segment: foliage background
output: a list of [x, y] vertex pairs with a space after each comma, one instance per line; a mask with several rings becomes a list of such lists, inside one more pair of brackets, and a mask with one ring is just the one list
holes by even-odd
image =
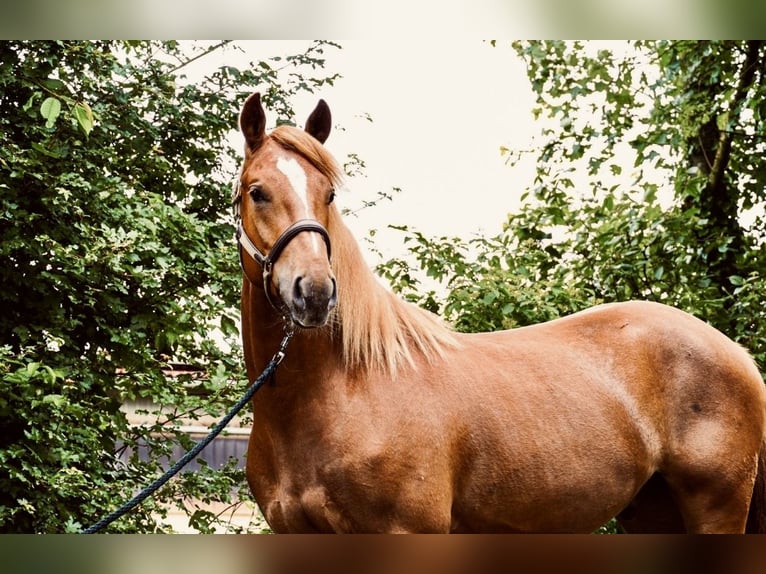
[[[215, 51], [236, 50], [230, 43], [126, 42], [1, 42], [0, 49], [0, 297], [4, 303], [0, 324], [0, 532], [63, 532], [88, 526], [160, 472], [161, 460], [177, 442], [188, 449], [191, 439], [178, 430], [179, 419], [193, 420], [206, 413], [219, 417], [237, 399], [246, 380], [241, 367], [237, 327], [240, 278], [228, 206], [237, 151], [228, 147], [226, 135], [235, 128], [241, 102], [258, 86], [268, 106], [287, 122], [292, 118], [291, 99], [300, 91], [311, 91], [336, 78], [322, 70], [324, 50], [334, 46], [320, 42], [310, 44], [304, 53], [252, 62], [245, 70], [224, 65], [193, 84], [184, 77], [188, 64]], [[236, 504], [245, 485], [243, 474], [231, 464], [217, 472], [207, 468], [173, 481], [155, 497], [108, 529], [115, 532], [148, 532], [168, 530], [161, 518], [185, 497]], [[147, 428], [130, 428], [119, 405], [137, 397], [172, 407], [171, 414], [154, 413], [156, 422]], [[207, 375], [200, 387], [183, 379], [170, 383], [160, 370], [172, 360], [202, 368]], [[205, 533], [220, 519], [201, 509], [190, 516], [192, 526]], [[137, 457], [139, 441], [150, 445], [154, 454], [147, 462]], [[118, 459], [122, 451], [133, 453], [125, 463]]]

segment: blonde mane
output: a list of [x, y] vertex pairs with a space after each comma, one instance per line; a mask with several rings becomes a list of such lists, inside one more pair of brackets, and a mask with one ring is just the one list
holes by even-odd
[[368, 267], [354, 238], [343, 222], [337, 210], [333, 206], [328, 229], [333, 245], [333, 270], [337, 278], [339, 303], [337, 307], [335, 328], [340, 331], [345, 361], [349, 367], [375, 371], [392, 375], [403, 366], [417, 367], [416, 357], [419, 353], [429, 362], [442, 356], [447, 348], [457, 347], [457, 342], [454, 332], [437, 316], [401, 299], [384, 287]]
[[[344, 359], [348, 367], [393, 374], [400, 368], [417, 366], [416, 357], [421, 354], [428, 362], [443, 355], [445, 349], [457, 345], [454, 333], [436, 316], [412, 304], [405, 302], [386, 289], [368, 267], [355, 239], [343, 222], [340, 214], [334, 204], [330, 206], [328, 231], [331, 238], [333, 253], [333, 270], [337, 279], [339, 303], [330, 328], [341, 341]], [[304, 157], [336, 186], [341, 184], [343, 173], [335, 160], [319, 142], [303, 130], [284, 125], [276, 128], [268, 135], [279, 145]], [[239, 203], [239, 181], [236, 181], [233, 200], [236, 209]]]

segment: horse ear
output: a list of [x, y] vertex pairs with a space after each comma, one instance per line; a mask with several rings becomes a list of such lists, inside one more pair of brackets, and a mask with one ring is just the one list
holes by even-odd
[[320, 143], [324, 143], [329, 136], [331, 129], [331, 114], [328, 104], [321, 98], [316, 107], [307, 120], [304, 130], [317, 139]]
[[246, 147], [246, 152], [251, 153], [257, 150], [263, 142], [265, 135], [265, 127], [266, 119], [260, 98], [260, 94], [256, 92], [247, 98], [242, 108], [240, 115], [240, 127], [245, 137]]

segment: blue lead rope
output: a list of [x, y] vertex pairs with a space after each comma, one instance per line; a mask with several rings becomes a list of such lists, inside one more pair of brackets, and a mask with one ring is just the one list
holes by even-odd
[[206, 437], [201, 440], [158, 479], [153, 482], [132, 499], [116, 510], [82, 531], [83, 535], [96, 533], [131, 510], [153, 494], [192, 460], [197, 457], [206, 446], [215, 439], [234, 417], [252, 398], [257, 390], [272, 377], [284, 357], [285, 350], [294, 333], [294, 328], [289, 326], [278, 350], [259, 377], [250, 386], [242, 397], [232, 408], [229, 412], [211, 431]]

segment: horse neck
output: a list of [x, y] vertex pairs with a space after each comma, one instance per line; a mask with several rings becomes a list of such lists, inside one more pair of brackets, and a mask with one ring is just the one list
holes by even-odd
[[[327, 328], [309, 330], [297, 329], [286, 349], [283, 361], [276, 370], [273, 379], [261, 387], [252, 400], [253, 415], [252, 432], [265, 432], [272, 436], [290, 437], [297, 430], [317, 423], [314, 417], [321, 415], [321, 411], [304, 409], [305, 404], [322, 404], [328, 393], [332, 393], [338, 377], [333, 376], [337, 371], [332, 340]], [[254, 285], [245, 277], [242, 292], [242, 331], [243, 347], [248, 377], [251, 382], [258, 377], [279, 348], [285, 332], [284, 321], [267, 301], [261, 285]]]
[[338, 330], [346, 368], [369, 374], [375, 372], [394, 378], [399, 368], [409, 368], [424, 360], [429, 361], [441, 355], [444, 348], [457, 344], [452, 332], [436, 316], [400, 299], [382, 284], [367, 265], [359, 247], [348, 228], [338, 220], [333, 228], [333, 238], [338, 247], [335, 251], [335, 270], [338, 286]]
[[[284, 319], [271, 305], [266, 298], [261, 285], [257, 285], [244, 278], [243, 283], [241, 308], [243, 344], [248, 377], [252, 380], [259, 375], [279, 348], [286, 331], [286, 325]], [[278, 369], [280, 380], [297, 370], [305, 372], [308, 368], [315, 370], [325, 368], [318, 363], [325, 362], [336, 354], [334, 339], [331, 330], [327, 327], [309, 330], [297, 329], [285, 353], [284, 365]]]

